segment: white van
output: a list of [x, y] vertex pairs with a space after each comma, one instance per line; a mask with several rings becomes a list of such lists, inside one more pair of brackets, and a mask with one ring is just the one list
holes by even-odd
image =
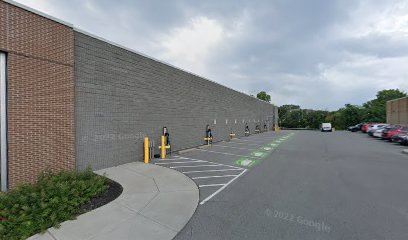
[[322, 123], [321, 126], [321, 131], [324, 132], [329, 131], [327, 132], [332, 132], [332, 127], [331, 123]]

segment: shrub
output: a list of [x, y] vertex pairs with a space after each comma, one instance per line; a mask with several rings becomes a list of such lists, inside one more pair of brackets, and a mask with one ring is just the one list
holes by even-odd
[[80, 173], [65, 171], [55, 175], [48, 172], [40, 176], [36, 184], [24, 184], [5, 194], [0, 194], [0, 239], [6, 239], [10, 240], [17, 239], [25, 239], [36, 233], [44, 231], [51, 227], [58, 227], [61, 222], [74, 218], [79, 212], [81, 205], [90, 201], [90, 199], [107, 190], [107, 182], [105, 177], [94, 174], [89, 168], [87, 170]]

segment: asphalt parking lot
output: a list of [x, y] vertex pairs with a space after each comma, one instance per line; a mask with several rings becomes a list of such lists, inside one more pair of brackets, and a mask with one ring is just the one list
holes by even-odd
[[204, 146], [179, 154], [175, 154], [169, 155], [165, 160], [155, 160], [155, 164], [173, 169], [181, 172], [189, 177], [196, 183], [200, 190], [200, 205], [204, 204], [222, 191], [244, 174], [252, 167], [258, 164], [271, 153], [278, 148], [279, 145], [291, 137], [294, 133], [276, 134], [271, 134], [270, 132], [250, 136], [240, 139], [233, 139], [229, 141], [215, 143], [209, 146]]
[[[212, 172], [203, 172], [199, 176], [194, 173], [185, 173], [200, 186], [200, 204], [192, 218], [175, 239], [283, 239], [287, 240], [298, 239], [314, 240], [319, 239], [399, 240], [408, 239], [408, 173], [408, 156], [402, 153], [402, 146], [371, 138], [364, 134], [347, 132], [322, 133], [315, 131], [302, 131], [294, 132], [282, 131], [277, 133], [271, 132], [251, 136], [229, 142], [221, 142], [207, 148], [193, 150], [179, 155], [172, 155], [172, 161], [197, 159], [209, 162], [197, 162], [193, 164], [204, 165], [223, 164], [213, 167], [218, 169], [227, 167], [240, 168], [233, 173], [219, 172], [215, 175], [234, 175], [211, 178], [196, 178], [200, 176], [213, 176]], [[184, 172], [192, 171], [189, 167], [175, 168]], [[274, 148], [267, 151], [261, 151], [264, 146]], [[267, 152], [262, 157], [254, 152]], [[214, 166], [202, 166], [203, 171]], [[194, 171], [202, 168], [197, 166]]]

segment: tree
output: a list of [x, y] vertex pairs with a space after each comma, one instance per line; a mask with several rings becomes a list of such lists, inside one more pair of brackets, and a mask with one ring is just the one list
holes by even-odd
[[292, 118], [295, 116], [292, 114], [290, 114], [292, 110], [299, 110], [300, 108], [300, 106], [296, 105], [283, 105], [279, 107], [279, 125], [282, 127], [289, 127], [293, 125]]
[[283, 121], [281, 126], [283, 127], [292, 128], [298, 128], [302, 127], [302, 114], [300, 109], [291, 109], [287, 114], [287, 118]]
[[280, 126], [290, 128], [318, 128], [321, 123], [326, 122], [331, 122], [333, 126], [338, 129], [345, 129], [349, 126], [355, 125], [362, 122], [386, 122], [386, 102], [395, 99], [407, 96], [407, 94], [397, 89], [381, 90], [377, 93], [376, 98], [363, 104], [362, 106], [347, 104], [343, 107], [335, 111], [330, 112], [307, 109], [302, 109], [297, 105], [282, 105], [279, 109], [279, 120]]
[[305, 127], [309, 128], [318, 129], [320, 124], [326, 121], [325, 120], [325, 119], [328, 114], [328, 112], [327, 111], [315, 110], [304, 111], [304, 117]]
[[386, 103], [387, 101], [407, 96], [408, 95], [404, 92], [403, 92], [398, 89], [391, 89], [387, 90], [383, 90], [378, 92], [376, 96], [376, 99], [374, 99], [363, 104], [364, 109], [365, 107], [365, 112], [364, 119], [365, 121], [374, 122], [385, 122], [386, 120]]
[[334, 118], [333, 121], [333, 125], [338, 129], [345, 129], [349, 126], [355, 125], [362, 122], [365, 111], [362, 107], [354, 105], [349, 104], [345, 104], [345, 106], [334, 112], [333, 113]]
[[343, 129], [344, 129], [349, 126], [355, 125], [360, 123], [363, 121], [364, 109], [360, 106], [353, 105], [349, 104], [345, 104], [345, 107], [341, 109], [343, 120], [344, 118], [344, 124], [345, 124]]
[[265, 91], [262, 91], [257, 94], [257, 98], [263, 100], [267, 102], [270, 102], [271, 100], [271, 96], [266, 93]]
[[323, 122], [328, 114], [328, 112], [326, 111], [307, 109], [301, 109], [299, 105], [287, 104], [289, 105], [283, 105], [279, 107], [279, 120], [280, 126], [290, 128], [318, 128], [321, 123]]

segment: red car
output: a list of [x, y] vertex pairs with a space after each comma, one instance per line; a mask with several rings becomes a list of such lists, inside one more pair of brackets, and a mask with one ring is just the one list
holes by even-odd
[[392, 125], [390, 126], [385, 128], [382, 134], [382, 139], [390, 140], [391, 142], [391, 138], [396, 135], [402, 132], [403, 126], [397, 125]]
[[373, 124], [374, 123], [364, 123], [361, 128], [361, 132], [363, 133], [367, 133], [369, 126]]

